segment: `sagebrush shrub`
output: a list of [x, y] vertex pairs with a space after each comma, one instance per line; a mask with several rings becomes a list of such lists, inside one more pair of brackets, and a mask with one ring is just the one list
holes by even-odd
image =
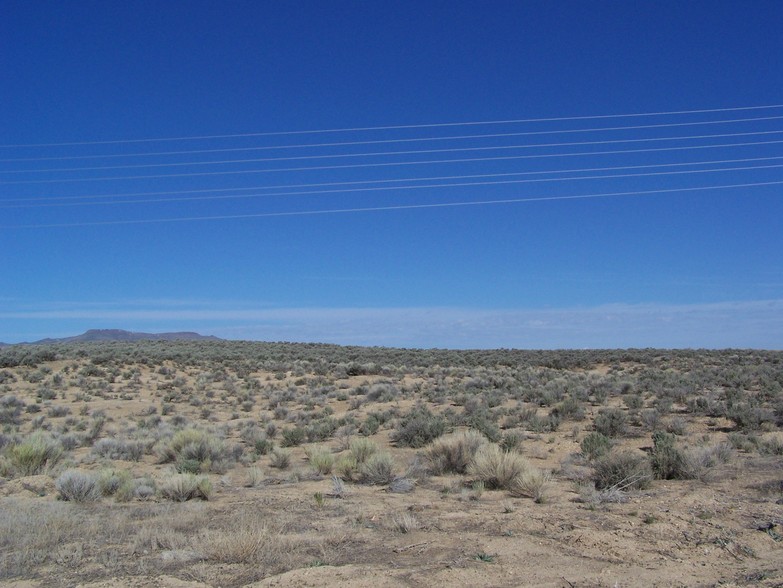
[[100, 491], [98, 487], [97, 480], [94, 475], [76, 470], [67, 470], [56, 479], [55, 486], [59, 494], [59, 498], [63, 500], [77, 502], [89, 502], [97, 500], [100, 496]]
[[580, 444], [581, 453], [583, 457], [590, 461], [594, 461], [607, 453], [611, 449], [612, 443], [610, 439], [605, 435], [596, 431], [594, 431], [585, 436], [585, 437]]
[[650, 455], [650, 462], [654, 476], [659, 479], [687, 479], [692, 477], [691, 473], [688, 466], [685, 454], [675, 444], [675, 438], [673, 434], [660, 431], [653, 433], [653, 449]]
[[284, 429], [282, 432], [282, 436], [281, 445], [284, 447], [292, 447], [300, 445], [307, 440], [307, 431], [301, 427], [294, 427], [292, 428]]
[[444, 433], [447, 425], [446, 420], [441, 416], [433, 414], [430, 410], [423, 406], [418, 406], [401, 418], [395, 430], [391, 436], [391, 440], [399, 445], [417, 448], [423, 447]]
[[99, 439], [93, 446], [91, 452], [101, 457], [113, 460], [139, 461], [145, 453], [145, 444], [140, 441], [122, 440], [111, 438]]
[[624, 435], [626, 427], [626, 415], [621, 409], [606, 409], [600, 411], [594, 421], [594, 427], [596, 431], [608, 437], [619, 437]]

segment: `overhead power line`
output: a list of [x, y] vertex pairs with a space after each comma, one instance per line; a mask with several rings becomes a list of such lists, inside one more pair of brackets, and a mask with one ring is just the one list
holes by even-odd
[[558, 196], [541, 196], [505, 199], [432, 203], [348, 208], [274, 212], [243, 214], [144, 219], [63, 223], [8, 225], [0, 225], [0, 230], [52, 228], [62, 228], [174, 223], [206, 221], [325, 215], [370, 212], [382, 212], [477, 206], [483, 206], [550, 201], [575, 200], [616, 197], [623, 197], [730, 189], [783, 185], [783, 181], [774, 181], [664, 189], [627, 191]]
[[5, 206], [0, 204], [0, 208], [62, 207], [129, 204], [139, 204], [196, 201], [204, 201], [284, 196], [300, 196], [326, 194], [339, 194], [404, 190], [432, 189], [527, 184], [525, 183], [536, 183], [616, 179], [662, 176], [730, 172], [731, 171], [750, 171], [764, 169], [778, 169], [783, 168], [783, 164], [723, 168], [636, 173], [550, 178], [542, 178], [453, 183], [445, 184], [424, 184], [393, 186], [381, 186], [358, 188], [349, 188], [292, 192], [278, 192], [254, 194], [243, 194], [212, 196], [195, 196], [178, 198], [137, 200], [116, 200], [92, 202], [45, 204], [28, 204]]
[[782, 134], [783, 130], [753, 132], [722, 135], [712, 135], [689, 137], [673, 137], [629, 139], [542, 144], [504, 145], [395, 151], [340, 154], [326, 154], [230, 160], [132, 164], [110, 166], [99, 166], [68, 168], [33, 169], [13, 170], [0, 170], [0, 173], [7, 174], [51, 173], [131, 169], [202, 166], [207, 165], [224, 165], [254, 163], [265, 163], [281, 161], [302, 161], [328, 159], [339, 159], [363, 157], [388, 157], [392, 156], [486, 151], [499, 150], [527, 149], [539, 147], [545, 148], [569, 146], [636, 143], [641, 142], [653, 142], [700, 139], [708, 137], [760, 135]]
[[[783, 156], [749, 158], [621, 166], [579, 168], [559, 170], [512, 172], [485, 174], [469, 174], [415, 178], [406, 178], [337, 182], [261, 186], [238, 188], [191, 190], [137, 193], [6, 199], [0, 208], [18, 208], [153, 203], [254, 198], [270, 196], [289, 196], [352, 192], [489, 185], [497, 184], [618, 178], [732, 171], [741, 171], [778, 168], [782, 165], [746, 166], [726, 168], [713, 168], [666, 172], [656, 172], [637, 174], [620, 174], [525, 180], [502, 182], [476, 182], [460, 184], [413, 184], [387, 187], [333, 188], [339, 186], [355, 186], [361, 184], [382, 184], [411, 182], [444, 181], [561, 174], [694, 166], [781, 160]], [[252, 194], [212, 194], [218, 192], [284, 189], [321, 188], [328, 186], [335, 189], [289, 192], [265, 192]], [[191, 196], [176, 198], [157, 198], [118, 200], [136, 196], [175, 195], [176, 194], [208, 193], [213, 195]], [[76, 200], [92, 200], [88, 202], [72, 202]], [[100, 201], [106, 198], [111, 200]]]
[[[436, 136], [374, 140], [295, 144], [296, 145], [273, 145], [229, 148], [186, 150], [174, 151], [101, 154], [61, 156], [54, 157], [12, 158], [0, 159], [1, 163], [10, 163], [98, 159], [163, 156], [258, 151], [357, 146], [403, 143], [446, 141], [545, 135], [634, 130], [674, 127], [726, 124], [734, 124], [755, 121], [782, 120], [783, 116], [676, 123], [614, 127], [500, 133], [472, 135]], [[667, 140], [758, 135], [780, 132], [782, 131], [757, 131], [755, 132], [715, 134], [687, 137], [627, 139], [623, 141]], [[559, 143], [532, 145], [533, 146], [547, 146], [577, 144], [585, 143]]]
[[765, 141], [709, 145], [683, 146], [621, 150], [613, 150], [586, 152], [522, 155], [414, 161], [365, 163], [358, 164], [261, 169], [179, 173], [173, 174], [155, 174], [128, 176], [92, 177], [37, 180], [22, 180], [0, 181], [0, 185], [42, 184], [107, 181], [174, 178], [273, 173], [336, 170], [404, 166], [503, 161], [544, 158], [555, 158], [566, 157], [645, 153], [735, 147], [770, 145], [783, 143], [783, 139], [782, 140]]
[[421, 124], [374, 126], [307, 130], [296, 130], [210, 135], [108, 140], [96, 141], [79, 141], [0, 145], [0, 148], [44, 147], [145, 143], [254, 137], [285, 136], [311, 134], [357, 132], [414, 129], [491, 125], [571, 121], [580, 120], [592, 120], [639, 117], [666, 116], [728, 112], [750, 111], [783, 108], [783, 103], [773, 105], [766, 105], [658, 112], [630, 113], [580, 116], [477, 121], [449, 122]]

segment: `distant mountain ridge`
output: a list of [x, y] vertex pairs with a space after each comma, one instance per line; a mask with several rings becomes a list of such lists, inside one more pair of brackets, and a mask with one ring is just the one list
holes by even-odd
[[70, 337], [60, 338], [47, 338], [33, 342], [32, 344], [80, 342], [125, 341], [136, 341], [147, 340], [166, 341], [189, 340], [211, 340], [216, 341], [221, 339], [214, 336], [205, 336], [195, 332], [176, 332], [154, 333], [134, 332], [118, 329], [90, 329], [82, 334]]

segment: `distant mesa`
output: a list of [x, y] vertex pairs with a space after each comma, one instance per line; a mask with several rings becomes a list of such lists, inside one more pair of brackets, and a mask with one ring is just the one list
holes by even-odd
[[[201, 335], [195, 332], [178, 332], [152, 333], [134, 332], [118, 329], [90, 329], [84, 333], [76, 336], [61, 338], [48, 338], [33, 342], [33, 344], [62, 343], [76, 342], [135, 341], [149, 340], [162, 341], [195, 340], [208, 340], [217, 341], [222, 339], [214, 336], [207, 336]], [[0, 344], [2, 346], [7, 344]]]

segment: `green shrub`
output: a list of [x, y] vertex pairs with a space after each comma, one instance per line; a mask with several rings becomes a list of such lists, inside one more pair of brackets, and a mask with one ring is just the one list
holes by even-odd
[[524, 433], [509, 432], [504, 435], [500, 441], [499, 444], [502, 449], [506, 451], [510, 451], [518, 449], [521, 445], [525, 438]]
[[20, 444], [11, 446], [8, 455], [11, 464], [18, 475], [25, 476], [40, 474], [54, 466], [62, 458], [64, 451], [62, 445], [48, 434], [40, 431], [36, 431]]
[[658, 431], [653, 434], [653, 449], [650, 455], [650, 462], [654, 476], [658, 479], [687, 479], [692, 477], [687, 464], [686, 456], [675, 444], [675, 435], [661, 431]]
[[580, 445], [582, 456], [590, 461], [594, 461], [607, 453], [611, 449], [612, 443], [608, 437], [601, 433], [594, 431], [585, 436]]
[[381, 423], [376, 414], [369, 414], [359, 428], [360, 433], [366, 436], [371, 436], [377, 433], [380, 427]]
[[594, 425], [595, 431], [612, 438], [624, 435], [626, 427], [626, 415], [621, 409], [604, 409], [599, 412], [594, 421]]
[[282, 432], [282, 438], [281, 445], [284, 447], [293, 447], [298, 446], [305, 442], [307, 438], [307, 431], [301, 427], [295, 427], [291, 428], [285, 429]]
[[644, 404], [644, 400], [640, 394], [636, 393], [631, 393], [623, 395], [623, 400], [625, 404], [629, 409], [634, 410], [638, 410], [642, 408]]
[[480, 447], [488, 443], [487, 439], [479, 432], [472, 429], [468, 429], [435, 440], [426, 450], [425, 456], [429, 462], [431, 471], [436, 474], [451, 473], [464, 474]]
[[775, 423], [775, 416], [773, 410], [745, 403], [733, 405], [726, 410], [726, 417], [735, 423], [737, 430], [746, 432], [760, 430], [764, 423]]
[[562, 419], [569, 419], [579, 421], [583, 420], [585, 417], [585, 412], [583, 407], [578, 399], [572, 396], [566, 398], [553, 409], [551, 413]]
[[315, 442], [324, 441], [332, 437], [338, 428], [338, 423], [333, 417], [327, 417], [318, 420], [307, 427], [305, 431], [306, 437], [308, 442]]
[[274, 449], [274, 443], [269, 439], [265, 437], [260, 438], [256, 438], [253, 443], [254, 449], [257, 455], [266, 455]]
[[115, 439], [113, 438], [104, 438], [99, 440], [91, 447], [91, 452], [103, 458], [114, 460], [139, 461], [145, 453], [145, 445], [140, 441]]

